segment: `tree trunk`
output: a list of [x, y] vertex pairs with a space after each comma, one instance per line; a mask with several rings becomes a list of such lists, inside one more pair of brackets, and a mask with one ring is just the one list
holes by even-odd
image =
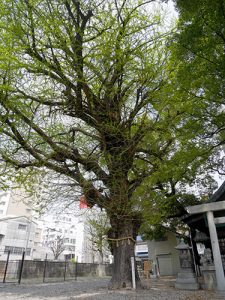
[[[132, 288], [132, 276], [131, 261], [131, 257], [135, 257], [134, 248], [135, 246], [136, 230], [134, 230], [134, 225], [132, 220], [125, 220], [121, 221], [115, 220], [111, 220], [112, 230], [110, 231], [109, 240], [111, 243], [111, 249], [113, 253], [114, 257], [113, 272], [112, 277], [109, 283], [109, 288], [112, 289], [128, 288]], [[135, 266], [136, 287], [141, 288], [141, 282], [139, 276], [137, 272], [136, 263]]]
[[104, 260], [104, 256], [103, 251], [99, 251], [100, 257], [100, 263], [103, 264]]

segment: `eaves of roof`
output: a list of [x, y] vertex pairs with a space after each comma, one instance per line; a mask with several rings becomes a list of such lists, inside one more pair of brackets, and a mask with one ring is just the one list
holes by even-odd
[[215, 202], [225, 200], [225, 180], [222, 185], [219, 188], [214, 194], [210, 196], [209, 200], [206, 202]]

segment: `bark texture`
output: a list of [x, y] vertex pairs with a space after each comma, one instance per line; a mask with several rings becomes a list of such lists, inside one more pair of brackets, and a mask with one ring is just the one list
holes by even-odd
[[[109, 284], [109, 288], [112, 289], [128, 288], [128, 289], [132, 288], [132, 274], [131, 261], [131, 257], [135, 257], [134, 249], [135, 245], [136, 231], [136, 224], [130, 219], [125, 218], [122, 220], [118, 220], [114, 219], [110, 222], [114, 224], [114, 225], [110, 235], [109, 240], [111, 242], [113, 255], [114, 255], [113, 274]], [[135, 269], [136, 287], [139, 288], [141, 287], [141, 282], [139, 276], [137, 272], [136, 263], [135, 265]]]

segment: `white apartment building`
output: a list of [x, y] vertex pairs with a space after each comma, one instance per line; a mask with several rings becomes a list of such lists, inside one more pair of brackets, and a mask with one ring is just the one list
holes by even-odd
[[63, 260], [66, 259], [70, 260], [71, 259], [75, 259], [79, 262], [83, 261], [82, 257], [83, 253], [82, 251], [83, 243], [83, 224], [82, 219], [78, 216], [71, 215], [66, 213], [60, 214], [54, 213], [56, 214], [49, 214], [44, 217], [38, 222], [42, 228], [42, 246], [46, 249], [48, 249], [48, 257], [53, 258], [53, 254], [51, 250], [50, 251], [50, 246], [58, 237], [63, 240], [63, 252], [59, 255], [59, 259]]
[[[47, 254], [48, 259], [55, 259], [51, 247], [58, 236], [63, 242], [63, 250], [57, 259], [64, 260], [76, 259], [78, 262], [93, 263], [101, 263], [101, 258], [94, 249], [90, 241], [90, 234], [86, 229], [88, 216], [94, 214], [98, 215], [99, 211], [95, 208], [91, 209], [87, 208], [80, 209], [79, 205], [79, 201], [73, 203], [67, 211], [58, 208], [53, 212], [48, 212], [45, 216], [39, 217], [32, 207], [32, 198], [27, 196], [26, 193], [20, 190], [15, 190], [6, 192], [0, 191], [0, 260], [6, 259], [9, 250], [14, 259], [20, 259], [23, 251], [26, 251], [26, 259], [45, 259]], [[104, 262], [111, 262], [110, 253], [106, 252], [104, 256]]]
[[27, 259], [32, 259], [33, 255], [35, 239], [35, 233], [37, 225], [35, 222], [24, 216], [19, 217], [15, 217], [11, 216], [12, 217], [4, 217], [0, 219], [0, 259], [5, 260], [9, 250], [11, 256], [12, 254], [14, 259], [20, 259], [24, 250]]
[[35, 220], [35, 215], [33, 210], [28, 205], [24, 204], [22, 200], [26, 197], [25, 193], [20, 190], [16, 190], [12, 191], [0, 191], [0, 255], [0, 259], [5, 260], [9, 250], [14, 259], [21, 258], [23, 251], [25, 251], [27, 259], [32, 259], [36, 244], [37, 246], [40, 242], [40, 237], [38, 234], [39, 229], [37, 224]]
[[[60, 214], [58, 213], [52, 215], [48, 214], [42, 221], [42, 226], [43, 230], [42, 239], [43, 244], [45, 247], [47, 246], [57, 239], [57, 236], [61, 237], [64, 241], [64, 250], [59, 257], [59, 259], [71, 259], [75, 258], [78, 262], [87, 263], [102, 263], [102, 258], [96, 249], [95, 245], [92, 244], [93, 239], [90, 235], [94, 232], [89, 232], [87, 224], [90, 216], [97, 218], [99, 213], [102, 213], [99, 209], [95, 207], [91, 209], [89, 208], [79, 208], [79, 203], [75, 201], [71, 206], [69, 211]], [[112, 262], [112, 256], [107, 247], [104, 247], [103, 263]], [[51, 258], [52, 254], [48, 252]]]
[[59, 257], [60, 260], [69, 259], [67, 260], [76, 258], [80, 262], [85, 261], [83, 248], [84, 240], [84, 210], [80, 211], [78, 202], [71, 207], [69, 213], [64, 213], [58, 212], [54, 214], [49, 214], [40, 219], [32, 208], [32, 198], [29, 198], [26, 193], [20, 190], [15, 190], [11, 191], [0, 191], [0, 260], [6, 259], [8, 250], [15, 260], [21, 258], [22, 252], [26, 250], [26, 259], [45, 259], [47, 253], [49, 259], [53, 259], [54, 257], [49, 245], [59, 236], [63, 239], [63, 244], [64, 250]]

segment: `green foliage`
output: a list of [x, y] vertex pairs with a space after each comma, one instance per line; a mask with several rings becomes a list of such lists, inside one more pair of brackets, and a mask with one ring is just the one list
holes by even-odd
[[[207, 200], [209, 196], [217, 186], [207, 170], [214, 170], [219, 169], [224, 175], [224, 168], [223, 155], [220, 150], [219, 146], [224, 144], [224, 74], [224, 53], [225, 39], [224, 34], [225, 24], [224, 1], [177, 1], [176, 2], [179, 13], [178, 27], [170, 42], [171, 55], [167, 67], [171, 70], [168, 85], [162, 91], [164, 97], [169, 95], [174, 101], [174, 105], [169, 101], [174, 119], [169, 125], [164, 122], [164, 134], [156, 138], [162, 142], [166, 132], [165, 128], [169, 128], [170, 139], [175, 136], [174, 143], [175, 151], [166, 158], [166, 163], [158, 162], [158, 169], [150, 179], [150, 183], [158, 184], [158, 189], [150, 190], [148, 178], [143, 187], [136, 190], [137, 196], [145, 198], [143, 202], [145, 215], [144, 219], [148, 221], [142, 225], [141, 231], [153, 238], [163, 234], [164, 230], [163, 223], [166, 228], [186, 230], [182, 225], [176, 217], [185, 212], [182, 208]], [[173, 187], [177, 190], [174, 196], [171, 192], [174, 182], [179, 182]], [[193, 190], [184, 190], [187, 185], [191, 186]], [[196, 176], [197, 172], [201, 176]]]
[[72, 258], [70, 261], [70, 262], [75, 263], [76, 263], [76, 258]]
[[174, 60], [179, 60], [179, 64], [177, 74], [177, 80], [179, 88], [185, 91], [189, 95], [195, 98], [193, 117], [196, 121], [196, 125], [202, 127], [202, 135], [206, 144], [214, 138], [213, 145], [220, 145], [224, 143], [224, 101], [225, 67], [224, 53], [225, 41], [225, 37], [224, 33], [225, 27], [225, 2], [220, 0], [212, 1], [190, 1], [176, 0], [175, 3], [180, 14], [177, 33], [175, 35], [173, 41], [173, 50]]
[[[192, 62], [185, 53], [179, 50], [179, 36], [172, 36], [161, 29], [161, 17], [145, 11], [145, 6], [148, 2], [136, 0], [120, 1], [48, 1], [10, 1], [2, 0], [0, 26], [3, 33], [0, 39], [1, 62], [0, 119], [1, 137], [0, 154], [7, 167], [14, 167], [18, 170], [17, 181], [23, 182], [32, 175], [38, 173], [37, 169], [46, 170], [68, 179], [74, 188], [85, 194], [88, 204], [92, 206], [96, 204], [106, 210], [116, 237], [126, 234], [120, 232], [122, 220], [130, 230], [129, 236], [135, 234], [143, 219], [151, 219], [144, 214], [147, 209], [153, 209], [154, 213], [152, 217], [154, 225], [172, 214], [180, 213], [186, 203], [186, 193], [182, 186], [191, 184], [210, 154], [212, 143], [210, 138], [203, 140], [206, 128], [212, 118], [204, 113], [208, 107], [208, 101], [202, 101], [209, 80], [199, 84], [205, 69], [202, 62], [190, 88], [187, 84], [192, 72], [184, 67], [186, 62]], [[223, 116], [221, 112], [216, 121], [219, 126], [223, 126]], [[186, 59], [185, 63], [177, 64], [178, 53]], [[177, 42], [167, 48], [169, 37]], [[198, 56], [190, 68], [194, 68], [199, 60]], [[180, 32], [186, 28], [185, 23], [178, 28]], [[211, 110], [210, 114], [215, 112], [216, 106], [210, 106]], [[212, 44], [205, 44], [201, 51]], [[209, 55], [213, 54], [210, 48]]]
[[154, 226], [150, 226], [150, 225], [145, 223], [145, 227], [144, 225], [142, 225], [141, 230], [141, 235], [144, 241], [145, 240], [159, 240], [164, 238], [166, 234], [166, 228], [159, 224], [158, 224]]

